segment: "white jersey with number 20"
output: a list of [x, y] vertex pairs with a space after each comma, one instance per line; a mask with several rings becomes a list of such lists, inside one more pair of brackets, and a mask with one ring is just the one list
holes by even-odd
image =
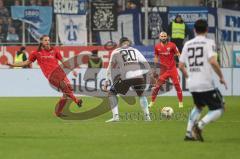
[[[117, 74], [121, 75], [121, 79], [123, 80], [135, 78], [143, 78], [143, 74], [145, 74], [149, 71], [150, 67], [147, 61], [143, 55], [136, 49], [132, 47], [121, 47], [114, 50], [113, 51], [110, 58], [109, 65], [107, 71], [107, 78], [110, 79], [111, 79], [111, 75]], [[141, 64], [145, 65], [144, 66], [144, 68], [141, 67]]]

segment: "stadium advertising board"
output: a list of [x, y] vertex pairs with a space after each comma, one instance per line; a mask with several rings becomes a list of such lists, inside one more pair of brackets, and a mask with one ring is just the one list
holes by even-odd
[[[63, 95], [52, 87], [50, 85], [43, 75], [40, 69], [0, 69], [0, 73], [3, 78], [0, 78], [0, 96], [2, 97], [27, 96], [31, 97], [32, 96], [59, 96]], [[108, 95], [102, 91], [102, 87], [105, 81], [106, 77], [106, 69], [104, 68], [97, 72], [91, 69], [90, 72], [96, 72], [91, 74], [88, 74], [87, 78], [86, 75], [87, 68], [75, 69], [78, 73], [78, 77], [74, 77], [71, 72], [67, 75], [73, 87], [75, 95], [80, 95], [95, 96], [99, 97]], [[215, 74], [214, 77], [214, 81], [217, 87], [219, 88], [223, 95], [240, 95], [240, 87], [239, 83], [240, 75], [240, 69], [236, 67], [233, 71], [233, 75], [231, 68], [224, 68], [223, 72], [226, 81], [228, 85], [228, 90], [225, 90], [224, 86], [219, 83], [219, 80]], [[166, 85], [161, 88], [160, 93], [161, 96], [176, 96], [176, 93], [174, 89], [171, 85]], [[183, 80], [182, 75], [180, 72], [181, 85], [183, 92], [183, 96], [191, 96], [187, 89], [187, 86], [184, 79]], [[149, 85], [145, 90], [146, 95], [149, 96], [151, 95], [151, 90]], [[134, 91], [131, 91], [126, 95], [131, 96], [135, 96]], [[232, 82], [233, 80], [234, 87], [232, 87]], [[16, 83], [16, 78], [18, 80]]]
[[[60, 47], [61, 53], [65, 59], [72, 59], [72, 65], [77, 69], [78, 73], [78, 78], [74, 77], [70, 72], [68, 76], [71, 82], [76, 93], [82, 95], [104, 95], [101, 90], [101, 86], [105, 80], [106, 74], [106, 68], [108, 65], [109, 57], [112, 50], [108, 50], [103, 46], [78, 47], [76, 46], [66, 46]], [[7, 78], [1, 78], [0, 81], [1, 85], [0, 96], [56, 96], [61, 95], [57, 91], [50, 87], [47, 81], [42, 74], [40, 69], [0, 69], [2, 77], [9, 77]], [[229, 87], [226, 91], [219, 83], [218, 77], [215, 77], [215, 82], [220, 88], [224, 95], [240, 95], [240, 88], [237, 88], [240, 77], [240, 69], [236, 67], [233, 71], [229, 68], [225, 68], [223, 72]], [[92, 50], [96, 49], [100, 50], [98, 55], [103, 59], [103, 68], [97, 72], [89, 70], [86, 74], [87, 63]], [[10, 46], [6, 47], [2, 46], [0, 49], [0, 68], [7, 68], [9, 66], [1, 65], [7, 61], [12, 64], [14, 56], [19, 47], [15, 46]], [[136, 46], [137, 50], [138, 48], [148, 60], [150, 63], [153, 58], [153, 47]], [[162, 95], [171, 96], [175, 96], [176, 92], [171, 89], [171, 85], [166, 85], [163, 90]], [[185, 96], [186, 95], [190, 95], [187, 90], [187, 86], [184, 78], [182, 78], [182, 74], [180, 73], [181, 85]], [[28, 46], [26, 50], [28, 56], [31, 51], [36, 50], [36, 46]], [[32, 68], [39, 68], [37, 62], [32, 64]], [[17, 77], [18, 83], [14, 82]], [[28, 91], [22, 92], [22, 90], [30, 90]], [[232, 82], [235, 85], [232, 88]], [[37, 89], [31, 89], [36, 87], [37, 84]], [[18, 84], [20, 81], [21, 85]], [[78, 55], [76, 59], [76, 55]]]

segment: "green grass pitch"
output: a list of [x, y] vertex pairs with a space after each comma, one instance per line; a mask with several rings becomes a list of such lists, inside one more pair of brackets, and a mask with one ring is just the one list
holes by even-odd
[[[159, 97], [154, 108], [152, 108], [153, 113], [158, 114], [160, 107], [167, 106], [172, 106], [176, 114], [184, 113], [185, 116], [168, 120], [155, 119], [151, 122], [145, 122], [136, 118], [129, 120], [124, 119], [118, 123], [105, 123], [104, 121], [111, 117], [111, 113], [109, 112], [93, 119], [82, 121], [68, 121], [57, 118], [53, 115], [55, 104], [59, 98], [0, 98], [0, 159], [43, 159], [82, 158], [97, 159], [95, 158], [108, 159], [121, 159], [125, 158], [134, 159], [141, 159], [145, 158], [149, 159], [160, 158], [177, 159], [175, 158], [187, 159], [198, 158], [205, 159], [209, 158], [228, 159], [239, 159], [240, 145], [240, 113], [239, 108], [240, 97], [225, 97], [227, 105], [226, 111], [223, 117], [216, 122], [207, 126], [204, 130], [203, 135], [205, 139], [205, 143], [195, 142], [184, 142], [183, 139], [185, 134], [186, 124], [186, 115], [192, 105], [192, 100], [189, 96], [184, 98], [184, 109], [177, 108], [177, 97]], [[120, 100], [120, 111], [123, 115], [126, 112], [142, 112], [138, 103], [132, 106], [127, 104], [122, 100]], [[85, 109], [90, 105], [99, 101], [93, 98], [84, 98]], [[71, 105], [75, 110], [75, 105]]]

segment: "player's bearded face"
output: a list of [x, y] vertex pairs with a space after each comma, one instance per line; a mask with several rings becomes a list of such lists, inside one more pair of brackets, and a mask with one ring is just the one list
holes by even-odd
[[48, 37], [44, 37], [42, 41], [42, 44], [43, 48], [48, 49], [50, 48], [50, 38]]
[[160, 34], [159, 39], [160, 37], [160, 41], [163, 43], [166, 43], [167, 41], [167, 34]]

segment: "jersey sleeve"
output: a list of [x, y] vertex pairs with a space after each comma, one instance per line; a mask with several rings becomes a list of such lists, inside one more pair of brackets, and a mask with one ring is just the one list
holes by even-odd
[[217, 55], [215, 42], [214, 41], [210, 41], [207, 45], [207, 55], [208, 59], [212, 57]]
[[175, 43], [172, 43], [173, 50], [174, 54], [178, 54], [179, 52], [179, 51]]
[[182, 52], [179, 59], [180, 62], [184, 63], [188, 62], [186, 61], [187, 59], [187, 45], [185, 44], [182, 50]]
[[55, 49], [56, 57], [57, 59], [61, 61], [63, 58], [61, 54], [60, 55], [60, 50], [59, 49]]
[[32, 52], [29, 56], [28, 60], [32, 62], [33, 62], [37, 59], [37, 55], [36, 57], [37, 52]]

